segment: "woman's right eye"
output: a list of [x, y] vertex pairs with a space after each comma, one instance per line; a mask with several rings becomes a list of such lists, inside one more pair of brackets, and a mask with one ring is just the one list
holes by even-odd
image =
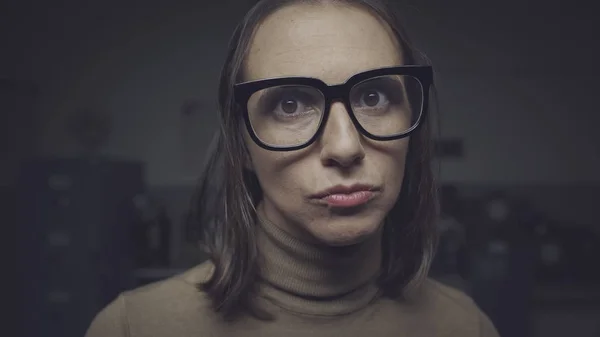
[[299, 105], [299, 101], [295, 98], [286, 98], [282, 100], [281, 100], [278, 107], [285, 113], [287, 114], [291, 114], [295, 113], [298, 109]]
[[278, 95], [274, 96], [270, 101], [268, 112], [279, 116], [288, 117], [296, 116], [304, 113], [309, 112], [313, 109], [313, 103], [310, 96], [306, 94], [294, 92], [295, 93], [285, 93]]

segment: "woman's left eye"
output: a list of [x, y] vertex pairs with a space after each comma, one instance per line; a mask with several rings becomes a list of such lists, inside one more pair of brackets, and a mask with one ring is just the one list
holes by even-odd
[[387, 103], [388, 99], [386, 95], [382, 92], [374, 89], [370, 89], [363, 92], [360, 98], [360, 105], [368, 107], [376, 107], [382, 104]]

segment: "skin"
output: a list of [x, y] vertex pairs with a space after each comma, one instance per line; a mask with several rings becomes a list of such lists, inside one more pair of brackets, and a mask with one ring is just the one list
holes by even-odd
[[[333, 246], [345, 246], [359, 243], [380, 232], [384, 218], [395, 203], [401, 189], [408, 146], [408, 138], [380, 143], [366, 138], [354, 127], [343, 104], [335, 101], [322, 136], [314, 143], [305, 149], [287, 152], [268, 151], [255, 144], [246, 132], [246, 142], [250, 159], [249, 166], [257, 176], [265, 197], [257, 207], [265, 217], [284, 230], [306, 241]], [[342, 83], [354, 74], [372, 69], [403, 64], [400, 48], [388, 25], [363, 8], [326, 4], [313, 5], [297, 4], [280, 9], [267, 18], [256, 30], [244, 67], [244, 80], [254, 80], [285, 76], [301, 76], [318, 78], [330, 85]], [[357, 183], [373, 185], [379, 190], [368, 204], [356, 210], [342, 212], [310, 199], [311, 195], [336, 185], [352, 185]]]

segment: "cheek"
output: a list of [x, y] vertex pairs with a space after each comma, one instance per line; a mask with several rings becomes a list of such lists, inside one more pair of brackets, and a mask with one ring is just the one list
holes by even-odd
[[273, 154], [266, 151], [255, 144], [246, 131], [245, 130], [244, 136], [246, 147], [247, 158], [246, 162], [248, 163], [249, 169], [253, 171], [257, 176], [259, 180], [262, 184], [263, 177], [273, 171], [274, 171], [274, 158], [270, 158]]
[[290, 154], [285, 152], [279, 152], [266, 150], [261, 148], [250, 139], [246, 141], [249, 157], [249, 167], [256, 175], [265, 195], [276, 198], [289, 194], [299, 183], [295, 177], [294, 172], [291, 172], [288, 162], [290, 161]]
[[401, 188], [406, 168], [406, 160], [408, 149], [408, 140], [406, 139], [395, 141], [388, 144], [385, 144], [385, 148], [380, 148], [378, 152], [380, 157], [374, 165], [380, 170], [383, 171], [386, 187], [390, 195], [396, 197]]

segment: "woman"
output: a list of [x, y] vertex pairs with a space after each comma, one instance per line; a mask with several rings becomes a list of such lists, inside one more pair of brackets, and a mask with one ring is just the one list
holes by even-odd
[[205, 225], [203, 243], [211, 256], [210, 261], [174, 278], [122, 294], [96, 317], [88, 332], [87, 337], [112, 336], [151, 337], [196, 336], [498, 336], [492, 324], [467, 296], [426, 278], [436, 241], [434, 226], [436, 203], [430, 161], [431, 146], [426, 106], [433, 75], [430, 66], [423, 66], [392, 11], [379, 0], [320, 1], [262, 0], [247, 15], [234, 33], [220, 83], [221, 130], [217, 136], [199, 192], [198, 219]]

